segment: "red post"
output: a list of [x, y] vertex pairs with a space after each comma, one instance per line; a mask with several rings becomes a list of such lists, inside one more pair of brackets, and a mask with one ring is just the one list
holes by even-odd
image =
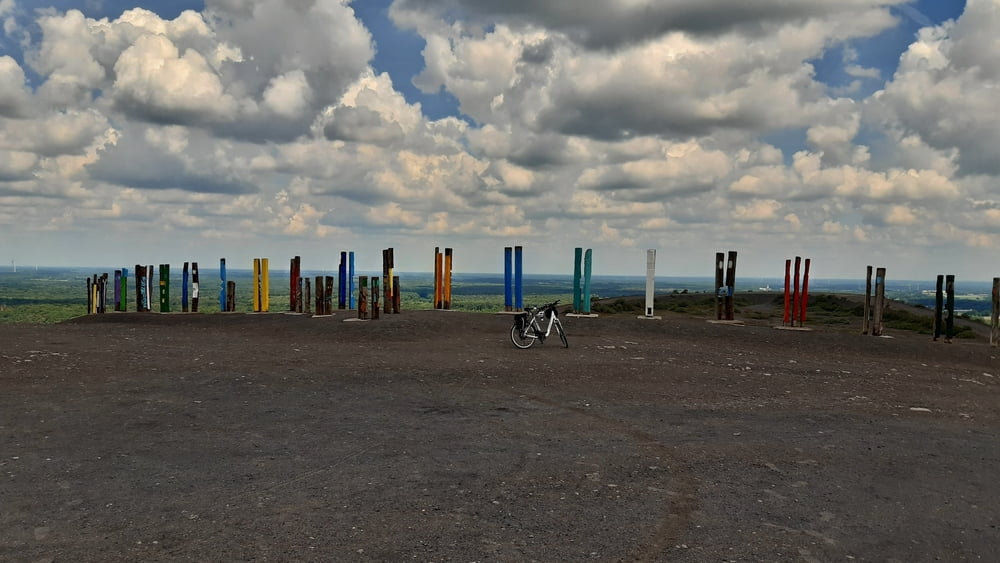
[[800, 322], [800, 326], [805, 324], [806, 319], [806, 315], [808, 299], [808, 287], [810, 266], [811, 260], [807, 257], [804, 264], [804, 271], [802, 285], [802, 290], [800, 298], [800, 312], [799, 316]]
[[796, 320], [799, 320], [799, 303], [800, 273], [801, 257], [797, 256], [796, 255], [794, 265], [794, 280], [792, 300], [792, 325], [794, 326]]

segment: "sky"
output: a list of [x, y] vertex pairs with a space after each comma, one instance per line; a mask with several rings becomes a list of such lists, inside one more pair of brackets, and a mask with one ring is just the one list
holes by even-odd
[[657, 249], [657, 276], [713, 276], [715, 252], [739, 251], [737, 277], [780, 277], [787, 258], [811, 258], [814, 278], [863, 278], [867, 265], [886, 267], [890, 278], [924, 280], [943, 273], [978, 281], [1000, 275], [1000, 8], [998, 0], [122, 0], [0, 0], [0, 265], [116, 266], [194, 261], [250, 267], [254, 257], [268, 257], [276, 270], [298, 254], [305, 270], [335, 270], [341, 250], [355, 251], [359, 270], [381, 270], [381, 250], [393, 246], [397, 271], [431, 271], [435, 247], [453, 248], [455, 272], [502, 272], [504, 246], [524, 246], [525, 273], [572, 273], [575, 247], [593, 248], [595, 274], [645, 275], [646, 249]]

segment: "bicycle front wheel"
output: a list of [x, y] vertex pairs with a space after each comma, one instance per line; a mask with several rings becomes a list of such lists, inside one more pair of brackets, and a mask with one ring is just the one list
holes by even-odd
[[517, 348], [525, 349], [531, 347], [537, 339], [529, 335], [533, 329], [529, 326], [522, 328], [524, 329], [518, 327], [516, 322], [511, 329], [511, 340]]
[[560, 322], [556, 318], [556, 322], [554, 323], [556, 331], [557, 331], [564, 348], [568, 348], [568, 341], [564, 330]]

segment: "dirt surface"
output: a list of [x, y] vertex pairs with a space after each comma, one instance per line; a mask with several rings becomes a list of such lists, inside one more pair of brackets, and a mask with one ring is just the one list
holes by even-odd
[[662, 320], [641, 320], [632, 315], [564, 319], [571, 347], [563, 349], [555, 338], [526, 351], [511, 346], [510, 316], [424, 311], [389, 315], [372, 322], [344, 322], [347, 312], [326, 318], [281, 314], [107, 314], [51, 326], [0, 326], [0, 561], [44, 561], [1000, 561], [1000, 359], [985, 338], [945, 344], [919, 334], [888, 331], [890, 338], [860, 336], [857, 329], [776, 330], [766, 320], [735, 327], [668, 313]]

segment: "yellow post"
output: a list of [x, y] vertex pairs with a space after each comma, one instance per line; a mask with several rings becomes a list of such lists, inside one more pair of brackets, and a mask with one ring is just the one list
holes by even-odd
[[269, 262], [268, 258], [263, 258], [261, 261], [261, 267], [262, 271], [261, 274], [262, 278], [261, 303], [263, 312], [269, 312]]
[[260, 259], [256, 258], [253, 261], [253, 288], [252, 292], [253, 306], [253, 312], [260, 312], [260, 294], [259, 290], [260, 284], [260, 273], [261, 263]]

